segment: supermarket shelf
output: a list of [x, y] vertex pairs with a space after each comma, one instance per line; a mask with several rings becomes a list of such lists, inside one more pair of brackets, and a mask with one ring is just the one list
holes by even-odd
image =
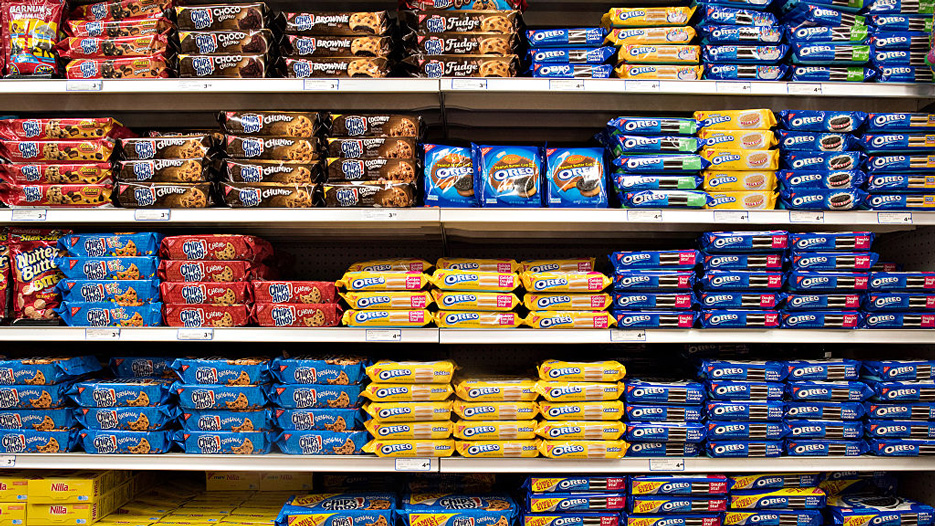
[[135, 342], [200, 341], [227, 342], [323, 342], [346, 343], [374, 342], [415, 343], [438, 343], [438, 329], [362, 329], [345, 327], [335, 328], [196, 328], [189, 329], [164, 327], [152, 328], [90, 328], [66, 327], [2, 327], [0, 331], [0, 341], [110, 341]]
[[520, 459], [470, 459], [454, 457], [441, 459], [441, 471], [452, 473], [645, 473], [672, 472], [713, 473], [742, 472], [774, 472], [831, 471], [843, 470], [852, 471], [925, 471], [935, 469], [935, 458], [928, 457], [908, 458], [863, 456], [859, 457], [790, 457], [768, 458], [679, 458], [675, 457], [654, 459], [642, 458], [630, 458], [618, 460], [561, 460], [542, 458]]
[[769, 330], [747, 329], [701, 329], [591, 330], [477, 329], [439, 329], [439, 342], [443, 344], [589, 344], [612, 343], [795, 343], [808, 342], [813, 343], [872, 344], [935, 344], [935, 330], [845, 330], [781, 329]]

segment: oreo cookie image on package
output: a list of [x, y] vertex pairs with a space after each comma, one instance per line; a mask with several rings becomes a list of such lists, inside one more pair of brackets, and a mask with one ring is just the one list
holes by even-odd
[[608, 199], [604, 173], [603, 151], [599, 148], [547, 148], [546, 153], [545, 197], [547, 206], [558, 208], [607, 208]]
[[430, 144], [424, 144], [424, 170], [425, 206], [454, 207], [477, 207], [474, 185], [474, 168], [470, 148]]
[[541, 182], [542, 155], [539, 147], [509, 146], [492, 146], [472, 144], [474, 168], [474, 184], [475, 192], [479, 192], [478, 201], [482, 207], [542, 207]]

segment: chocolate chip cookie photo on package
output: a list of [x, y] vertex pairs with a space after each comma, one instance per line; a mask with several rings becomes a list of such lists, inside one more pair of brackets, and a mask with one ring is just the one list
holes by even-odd
[[470, 148], [430, 144], [424, 144], [424, 176], [425, 206], [454, 207], [477, 207], [477, 202], [475, 197], [474, 182], [474, 169]]
[[514, 55], [497, 56], [491, 55], [412, 55], [402, 61], [412, 76], [433, 78], [448, 77], [516, 77], [518, 66], [518, 57]]
[[315, 185], [280, 183], [240, 183], [222, 182], [217, 186], [226, 206], [234, 208], [308, 208], [314, 206]]
[[122, 182], [117, 185], [117, 201], [121, 207], [128, 208], [204, 208], [214, 204], [211, 183], [138, 183]]
[[390, 64], [386, 58], [378, 57], [310, 57], [308, 58], [288, 58], [284, 59], [285, 76], [292, 78], [330, 77], [370, 78], [384, 78], [390, 73]]
[[178, 57], [179, 77], [186, 78], [265, 78], [267, 69], [267, 57], [263, 54], [221, 55], [198, 55], [180, 54]]
[[221, 171], [222, 179], [236, 183], [284, 183], [310, 185], [318, 180], [320, 173], [320, 165], [318, 160], [309, 163], [285, 161], [278, 161], [226, 159], [223, 164]]
[[214, 145], [214, 138], [210, 135], [195, 135], [191, 136], [165, 137], [123, 138], [118, 140], [117, 147], [123, 159], [128, 160], [174, 159], [196, 159], [203, 158], [209, 154]]
[[172, 72], [166, 60], [163, 55], [152, 55], [144, 57], [136, 57], [105, 59], [93, 58], [71, 60], [65, 68], [65, 79], [128, 79], [151, 78], [169, 78]]
[[358, 35], [310, 36], [289, 34], [282, 41], [281, 52], [283, 56], [294, 58], [319, 57], [387, 57], [393, 49], [393, 38], [388, 36], [362, 36]]
[[373, 138], [354, 139], [332, 138], [326, 139], [328, 158], [361, 159], [374, 159], [378, 158], [393, 159], [415, 159], [417, 150], [417, 141], [413, 138], [406, 138], [377, 137]]
[[417, 192], [414, 186], [408, 183], [351, 182], [342, 183], [327, 183], [323, 185], [325, 203], [326, 207], [364, 207], [393, 208], [412, 207], [416, 202]]
[[179, 6], [175, 7], [176, 20], [177, 28], [181, 31], [206, 31], [237, 30], [241, 31], [260, 30], [266, 28], [267, 8], [265, 2], [257, 2], [253, 3], [243, 3]]
[[279, 112], [257, 111], [228, 111], [219, 113], [218, 119], [224, 132], [228, 134], [250, 136], [273, 136], [306, 138], [316, 136], [319, 130], [319, 115], [315, 112]]
[[580, 208], [605, 208], [609, 205], [604, 174], [603, 150], [599, 148], [546, 148], [546, 170], [545, 185], [547, 206], [559, 208], [567, 207]]
[[542, 155], [540, 147], [524, 146], [493, 146], [472, 144], [475, 180], [475, 191], [481, 207], [529, 207], [536, 208], [542, 206], [542, 196], [540, 190], [541, 181]]
[[403, 43], [412, 53], [431, 56], [436, 55], [494, 55], [503, 56], [515, 54], [520, 40], [515, 33], [458, 33], [418, 34], [413, 32], [403, 38]]
[[328, 116], [330, 121], [330, 135], [335, 138], [354, 137], [399, 137], [420, 138], [422, 130], [422, 120], [420, 116], [404, 114], [341, 114], [333, 113]]
[[186, 183], [207, 182], [208, 166], [202, 157], [190, 159], [157, 159], [151, 160], [117, 161], [116, 168], [118, 181], [137, 182]]
[[404, 10], [399, 12], [400, 23], [411, 30], [421, 34], [459, 32], [457, 33], [474, 32], [506, 34], [518, 32], [521, 17], [519, 11], [511, 10], [494, 11], [482, 10], [474, 10], [454, 11], [433, 9], [431, 10], [414, 11]]
[[79, 163], [28, 163], [0, 164], [0, 180], [17, 185], [24, 186], [32, 184], [36, 185], [57, 184], [112, 184], [112, 171], [110, 163], [106, 162], [88, 163]]
[[286, 34], [299, 35], [386, 35], [392, 27], [392, 22], [387, 11], [337, 12], [313, 11], [315, 12], [285, 12], [280, 14], [276, 21]]
[[30, 185], [26, 186], [5, 184], [0, 184], [0, 202], [9, 207], [25, 207], [36, 206], [86, 208], [103, 208], [112, 206], [112, 186], [95, 184], [91, 185], [79, 184], [53, 185]]
[[356, 159], [328, 158], [326, 172], [328, 182], [358, 181], [374, 181], [394, 183], [412, 183], [416, 182], [417, 166], [413, 159]]
[[228, 157], [236, 159], [250, 159], [303, 162], [310, 162], [318, 158], [318, 140], [314, 137], [309, 138], [287, 137], [259, 137], [227, 135], [225, 139], [225, 145], [224, 150]]
[[273, 47], [275, 42], [270, 30], [266, 29], [251, 31], [188, 31], [180, 32], [178, 36], [179, 42], [179, 53], [184, 54], [197, 55], [218, 54], [245, 55], [267, 54]]

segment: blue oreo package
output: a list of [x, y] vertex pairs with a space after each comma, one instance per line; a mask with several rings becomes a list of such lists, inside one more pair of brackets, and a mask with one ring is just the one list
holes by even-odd
[[754, 422], [732, 421], [728, 422], [720, 421], [709, 421], [707, 425], [707, 436], [708, 440], [780, 440], [787, 434], [787, 430], [782, 422]]
[[865, 26], [800, 26], [798, 27], [786, 27], [786, 35], [789, 42], [821, 42], [867, 44], [873, 33], [872, 29]]
[[57, 409], [8, 409], [0, 410], [0, 429], [18, 429], [41, 430], [66, 429], [73, 427], [76, 423], [73, 408], [61, 408]]
[[649, 403], [694, 404], [702, 403], [705, 399], [705, 389], [701, 383], [689, 381], [648, 381], [636, 379], [626, 382], [624, 398], [628, 403]]
[[793, 420], [785, 420], [784, 424], [789, 432], [790, 438], [799, 439], [858, 439], [864, 436], [864, 424], [860, 421], [805, 420], [791, 419]]
[[708, 401], [706, 407], [707, 416], [709, 420], [718, 421], [766, 421], [773, 422], [782, 420], [783, 414], [783, 403], [778, 401], [751, 402], [747, 401]]
[[269, 452], [271, 444], [271, 433], [266, 431], [244, 431], [240, 432], [222, 431], [206, 431], [192, 432], [179, 430], [174, 433], [173, 440], [188, 454], [227, 454], [246, 455], [265, 454]]
[[731, 492], [730, 505], [731, 509], [786, 509], [790, 508], [803, 509], [823, 509], [826, 504], [826, 495], [824, 491], [818, 488], [783, 488], [776, 489], [735, 490]]
[[794, 210], [850, 210], [860, 208], [867, 198], [866, 192], [856, 189], [816, 190], [793, 190], [783, 189], [780, 194], [781, 201], [786, 208]]
[[853, 270], [868, 271], [879, 261], [879, 254], [872, 252], [856, 252], [834, 251], [823, 252], [811, 251], [797, 251], [793, 249], [790, 260], [794, 269], [801, 270], [815, 270], [819, 271], [832, 270]]
[[699, 281], [703, 290], [708, 291], [766, 290], [778, 290], [783, 287], [783, 272], [750, 271], [740, 270], [706, 270]]
[[776, 81], [783, 80], [789, 71], [787, 65], [756, 65], [751, 68], [735, 64], [713, 64], [705, 66], [704, 75], [705, 79], [721, 80], [753, 80]]
[[697, 28], [702, 35], [704, 44], [714, 44], [747, 43], [755, 42], [767, 44], [773, 43], [777, 44], [782, 41], [783, 32], [781, 26], [747, 26], [725, 25], [703, 25]]
[[625, 420], [632, 422], [701, 422], [704, 414], [704, 407], [700, 405], [696, 406], [684, 405], [680, 406], [668, 405], [640, 404], [626, 404], [625, 409]]
[[64, 302], [54, 309], [68, 326], [87, 327], [149, 327], [160, 326], [162, 322], [162, 303], [155, 302], [137, 306], [122, 306], [111, 303], [80, 303]]
[[145, 407], [166, 404], [170, 398], [170, 388], [172, 381], [168, 379], [144, 378], [118, 378], [105, 380], [89, 380], [74, 383], [68, 393], [69, 397], [80, 407]]
[[632, 117], [622, 116], [611, 119], [607, 124], [608, 129], [621, 133], [627, 134], [650, 135], [695, 135], [698, 129], [698, 123], [692, 118], [655, 117]]
[[340, 432], [332, 431], [290, 431], [280, 432], [274, 440], [279, 450], [286, 454], [297, 455], [347, 455], [360, 454], [364, 445], [367, 443], [369, 434], [365, 431]]
[[791, 81], [796, 82], [819, 82], [836, 81], [859, 82], [868, 82], [876, 78], [877, 72], [872, 68], [857, 66], [795, 66], [792, 69]]
[[660, 153], [695, 152], [700, 148], [699, 139], [692, 137], [673, 135], [649, 136], [614, 132], [610, 133], [600, 133], [595, 136], [617, 157], [631, 153]]
[[[557, 511], [568, 512], [590, 511], [616, 509], [623, 510], [626, 506], [626, 494], [622, 492], [601, 492], [535, 493], [526, 493], [526, 509], [536, 513]], [[465, 505], [454, 499], [446, 503], [432, 504], [415, 508], [425, 511], [433, 511], [437, 512], [450, 509], [459, 509]], [[512, 503], [512, 499], [503, 495], [502, 500]], [[467, 505], [471, 507], [487, 503], [477, 502]], [[476, 501], [484, 500], [471, 497], [470, 499]], [[516, 512], [511, 507], [511, 512]]]
[[895, 210], [930, 209], [935, 207], [935, 193], [928, 195], [894, 194], [878, 194], [870, 195], [867, 199], [867, 204], [869, 208], [876, 210]]
[[605, 208], [609, 205], [604, 172], [603, 150], [598, 148], [546, 148], [545, 200], [547, 206], [553, 208]]
[[[779, 474], [773, 473], [745, 475], [734, 475], [730, 477], [733, 483], [732, 489], [738, 490], [761, 489], [779, 489], [793, 487], [817, 487], [824, 478], [824, 474], [815, 472], [813, 473]], [[820, 511], [815, 510], [811, 513], [818, 513], [820, 516]]]
[[820, 272], [793, 270], [788, 273], [787, 284], [788, 290], [795, 292], [834, 293], [843, 290], [853, 291], [862, 290], [867, 290], [870, 279], [870, 273], [844, 272]]
[[879, 82], [890, 83], [888, 82], [903, 83], [930, 83], [932, 80], [932, 72], [930, 68], [921, 66], [901, 65], [897, 66], [892, 66], [880, 67], [875, 71], [879, 71]]
[[677, 442], [698, 443], [704, 441], [706, 436], [706, 427], [700, 423], [632, 422], [627, 424], [625, 439], [629, 442], [665, 442], [670, 441]]
[[721, 45], [702, 45], [702, 55], [705, 63], [757, 64], [771, 65], [781, 61], [788, 51], [788, 47], [784, 45], [748, 45], [725, 44]]
[[693, 328], [698, 315], [697, 311], [657, 311], [649, 310], [627, 311], [614, 309], [609, 312], [614, 317], [619, 328]]
[[526, 526], [588, 526], [592, 524], [598, 524], [610, 526], [619, 526], [622, 524], [621, 513], [609, 512], [586, 512], [564, 513], [558, 512], [555, 514], [540, 514], [524, 513], [519, 524]]
[[900, 131], [935, 131], [935, 114], [919, 113], [869, 113], [867, 121], [867, 132]]
[[141, 431], [160, 430], [174, 424], [178, 412], [173, 405], [160, 405], [152, 407], [134, 407], [76, 408], [74, 412], [77, 420], [84, 428], [111, 430], [111, 429]]
[[786, 384], [786, 391], [790, 400], [812, 402], [816, 401], [823, 402], [862, 402], [870, 398], [874, 392], [872, 388], [863, 382], [855, 381], [837, 381], [833, 382], [819, 381], [798, 381]]
[[661, 495], [653, 495], [641, 496], [637, 495], [628, 497], [628, 505], [631, 515], [670, 513], [674, 514], [689, 513], [693, 511], [705, 513], [722, 511], [726, 510], [726, 498], [714, 496], [706, 497], [667, 496]]
[[827, 311], [815, 310], [813, 311], [783, 311], [782, 316], [782, 324], [783, 328], [792, 329], [812, 329], [816, 328], [825, 329], [858, 329], [864, 316], [858, 311], [841, 311], [831, 310]]
[[729, 526], [821, 526], [823, 522], [821, 510], [753, 510], [749, 511], [729, 510], [725, 515], [724, 525]]
[[527, 57], [530, 62], [545, 64], [591, 64], [596, 65], [603, 64], [609, 60], [616, 52], [616, 48], [612, 46], [603, 46], [594, 48], [530, 48], [527, 53]]
[[638, 309], [666, 309], [687, 310], [692, 308], [697, 302], [693, 293], [689, 292], [681, 293], [628, 292], [614, 292], [612, 302], [612, 308], [617, 310]]
[[726, 495], [731, 488], [731, 481], [723, 475], [716, 475], [702, 474], [700, 475], [634, 475], [629, 477], [629, 494], [634, 496], [639, 495]]
[[705, 270], [745, 270], [752, 269], [781, 270], [784, 262], [784, 258], [782, 254], [729, 254], [725, 255], [713, 254], [705, 254], [702, 260]]
[[164, 453], [171, 449], [173, 443], [170, 436], [171, 431], [140, 431], [106, 430], [85, 429], [80, 431], [78, 439], [84, 451], [90, 454], [157, 454]]
[[855, 310], [860, 309], [864, 302], [864, 295], [856, 293], [852, 294], [793, 294], [787, 295], [784, 310], [789, 311], [799, 311], [822, 310], [836, 309]]
[[713, 360], [702, 360], [699, 369], [699, 375], [704, 378], [715, 380], [765, 381], [770, 382], [781, 382], [787, 376], [782, 362], [774, 361]]
[[544, 48], [578, 46], [598, 46], [602, 44], [606, 35], [606, 31], [603, 28], [597, 27], [591, 28], [570, 28], [526, 30], [526, 39], [530, 46], [534, 48]]
[[858, 420], [866, 414], [866, 410], [863, 404], [856, 402], [827, 402], [798, 401], [794, 402], [783, 402], [783, 409], [784, 417], [796, 419], [835, 420], [843, 420], [847, 421]]
[[733, 458], [756, 457], [776, 457], [781, 456], [783, 449], [783, 441], [736, 441], [722, 440], [710, 441], [706, 442], [706, 448], [708, 455], [714, 458]]
[[476, 207], [474, 167], [472, 160], [472, 154], [469, 148], [431, 144], [424, 144], [424, 168], [425, 206], [454, 207]]
[[898, 403], [928, 401], [935, 398], [935, 382], [931, 381], [889, 381], [887, 382], [871, 382], [873, 393], [872, 400], [883, 402], [894, 402]]
[[782, 110], [777, 113], [781, 124], [786, 130], [807, 132], [848, 133], [857, 131], [867, 119], [867, 114], [862, 112], [842, 111], [806, 110]]
[[909, 192], [915, 193], [928, 191], [935, 192], [935, 174], [914, 174], [892, 173], [881, 173], [877, 174], [873, 174], [869, 179], [867, 186], [867, 191], [872, 193], [877, 192], [896, 192], [900, 193]]
[[904, 171], [915, 172], [930, 172], [935, 170], [935, 156], [931, 156], [921, 153], [910, 154], [902, 153], [903, 154], [881, 155], [872, 155], [867, 158], [865, 166], [866, 170], [871, 173], [884, 172], [900, 172]]
[[0, 452], [9, 454], [26, 453], [62, 453], [71, 451], [77, 446], [77, 429], [44, 430], [20, 429], [18, 430], [6, 430], [0, 431]]
[[861, 187], [868, 177], [861, 170], [833, 171], [787, 170], [779, 170], [776, 175], [783, 189], [796, 190], [819, 190], [824, 189], [828, 190], [857, 188]]
[[190, 431], [242, 431], [269, 430], [273, 429], [271, 414], [269, 409], [264, 409], [244, 411], [237, 411], [214, 409], [206, 410], [189, 410], [179, 411], [178, 420], [183, 430]]
[[302, 431], [315, 430], [340, 431], [362, 429], [362, 415], [359, 409], [308, 408], [310, 409], [275, 409], [272, 417], [277, 428], [284, 430], [298, 430]]
[[872, 419], [867, 422], [867, 436], [874, 438], [903, 439], [924, 439], [928, 440], [935, 439], [935, 422], [911, 421], [887, 420], [876, 420]]
[[706, 383], [709, 400], [742, 401], [759, 401], [782, 400], [784, 392], [784, 387], [782, 383], [778, 382], [746, 381], [730, 380], [710, 380]]
[[613, 72], [613, 66], [609, 64], [566, 64], [544, 63], [533, 62], [529, 69], [532, 77], [539, 78], [557, 78], [561, 79], [572, 78], [586, 78], [603, 79], [610, 78]]
[[176, 372], [182, 383], [193, 384], [247, 385], [268, 383], [270, 378], [268, 360], [264, 358], [248, 358], [238, 359], [216, 358], [186, 358], [176, 359], [171, 366], [172, 370]]
[[540, 148], [520, 146], [492, 146], [472, 144], [474, 171], [474, 189], [481, 207], [531, 207], [536, 208], [542, 206], [541, 183], [542, 154]]
[[[913, 457], [930, 454], [930, 450], [931, 440], [891, 439], [872, 439], [867, 442], [869, 442], [869, 450], [870, 454], [878, 456], [899, 457]], [[874, 514], [881, 513], [874, 510]]]
[[613, 252], [609, 257], [610, 262], [615, 268], [646, 269], [679, 268], [693, 268], [700, 262], [700, 254], [696, 249], [681, 250], [637, 251], [623, 251]]
[[[640, 442], [629, 444], [625, 457], [638, 457], [642, 458], [651, 457], [665, 457], [669, 456], [684, 457], [690, 457], [699, 456], [704, 450], [703, 444], [699, 443], [657, 442]], [[671, 520], [673, 516], [667, 515]]]
[[56, 257], [54, 263], [67, 279], [82, 280], [150, 280], [157, 277], [158, 259], [152, 256], [142, 256], [138, 257], [102, 257], [94, 258], [72, 257]]
[[366, 358], [357, 356], [335, 355], [313, 356], [305, 355], [287, 357], [275, 357], [270, 363], [269, 369], [273, 377], [277, 382], [289, 384], [321, 384], [344, 385], [361, 383], [366, 377], [365, 370], [370, 363]]
[[691, 291], [694, 287], [696, 276], [693, 270], [650, 270], [619, 268], [614, 270], [613, 285], [613, 291], [675, 291], [680, 290]]
[[861, 152], [851, 151], [853, 152], [783, 152], [782, 157], [782, 163], [785, 168], [793, 170], [828, 171], [846, 171], [859, 169], [866, 156]]
[[716, 309], [714, 310], [703, 310], [701, 319], [703, 328], [777, 328], [781, 325], [780, 312], [772, 310], [738, 310]]
[[232, 386], [210, 385], [190, 385], [178, 383], [174, 383], [170, 389], [178, 396], [179, 407], [183, 409], [195, 410], [218, 409], [239, 410], [258, 409], [266, 406], [267, 402], [264, 386]]
[[786, 361], [784, 366], [786, 370], [788, 381], [823, 381], [831, 379], [836, 380], [858, 380], [861, 362], [857, 360], [845, 359], [821, 359], [819, 360], [794, 360]]
[[17, 384], [34, 385], [50, 385], [57, 384], [81, 377], [102, 370], [96, 357], [88, 355], [72, 357], [41, 357], [17, 359], [0, 360], [0, 385], [13, 385]]
[[[565, 477], [544, 477], [532, 476], [526, 478], [521, 487], [533, 493], [577, 492], [600, 491], [626, 491], [627, 483], [627, 476], [606, 476], [584, 477], [571, 476]], [[591, 512], [596, 516], [604, 512]], [[616, 513], [612, 515], [619, 518], [619, 514]]]
[[[847, 0], [842, 2], [841, 0], [813, 0], [808, 3], [818, 6], [824, 6], [833, 8], [844, 12], [853, 13], [859, 12], [866, 4], [870, 0]], [[781, 7], [782, 12], [787, 12], [793, 9], [802, 2], [800, 0], [787, 0]]]
[[696, 189], [702, 184], [703, 180], [700, 176], [691, 174], [673, 175], [649, 174], [643, 174], [635, 175], [622, 172], [615, 172], [612, 177], [615, 188], [619, 195], [624, 193], [645, 190], [688, 189]]
[[787, 10], [781, 19], [784, 25], [788, 27], [796, 28], [800, 26], [819, 26], [868, 25], [863, 17], [856, 16], [837, 9], [822, 5], [799, 3], [795, 1], [792, 8]]
[[846, 133], [814, 132], [808, 132], [784, 130], [778, 130], [780, 149], [787, 151], [846, 151], [855, 147], [858, 141], [853, 135]]
[[898, 419], [903, 420], [922, 421], [935, 420], [935, 403], [911, 403], [903, 404], [886, 402], [882, 403], [870, 401], [865, 403], [864, 407], [868, 419], [887, 420], [891, 420]]
[[874, 33], [871, 37], [870, 42], [874, 47], [875, 50], [904, 50], [909, 51], [914, 49], [918, 50], [924, 48], [928, 45], [928, 35], [923, 32], [908, 32], [904, 33], [900, 32], [884, 31]]
[[729, 254], [737, 252], [757, 253], [783, 251], [788, 247], [789, 232], [776, 230], [774, 231], [736, 231], [706, 232], [699, 236], [698, 243], [702, 250], [708, 254]]
[[907, 292], [918, 291], [923, 292], [931, 290], [935, 292], [935, 272], [871, 272], [869, 278], [869, 290], [876, 292], [892, 292], [903, 291]]
[[778, 22], [774, 14], [769, 12], [718, 6], [716, 5], [702, 5], [700, 25], [726, 25], [749, 26], [776, 26]]
[[638, 155], [626, 155], [617, 157], [613, 161], [614, 165], [628, 172], [635, 173], [657, 173], [686, 172], [697, 172], [706, 168], [710, 163], [699, 155], [693, 154], [676, 153], [664, 154]]
[[786, 441], [786, 454], [790, 456], [858, 456], [868, 452], [869, 448], [866, 442], [862, 440], [810, 440], [790, 439]]
[[169, 368], [174, 358], [165, 357], [141, 356], [139, 357], [111, 357], [108, 364], [109, 368], [116, 377], [162, 377], [175, 379], [177, 375]]
[[921, 133], [889, 132], [882, 133], [866, 133], [860, 138], [859, 143], [860, 147], [871, 153], [887, 151], [898, 152], [909, 152], [923, 150], [931, 150], [935, 149], [935, 136]]
[[269, 389], [268, 394], [270, 402], [283, 409], [330, 408], [348, 408], [358, 406], [361, 390], [361, 385], [308, 385], [286, 384], [272, 384]]
[[110, 302], [120, 305], [135, 306], [159, 301], [160, 297], [159, 286], [159, 280], [66, 280], [58, 281], [55, 288], [62, 296], [62, 301], [69, 303], [97, 303]]
[[869, 251], [874, 240], [874, 234], [870, 232], [807, 232], [790, 234], [790, 248], [799, 251], [832, 251], [836, 250]]
[[933, 19], [931, 14], [873, 14], [867, 17], [871, 26], [875, 27], [876, 31], [911, 32], [931, 32]]
[[925, 59], [919, 56], [918, 53], [908, 50], [887, 49], [889, 50], [874, 49], [871, 56], [871, 60], [875, 68], [914, 66], [925, 66]]
[[866, 379], [876, 381], [906, 381], [935, 380], [933, 373], [935, 369], [935, 361], [929, 360], [864, 360], [862, 364], [861, 376]]
[[158, 251], [163, 235], [155, 232], [141, 232], [139, 233], [111, 233], [89, 234], [72, 234], [61, 237], [58, 241], [58, 247], [69, 256], [82, 258], [155, 256]]

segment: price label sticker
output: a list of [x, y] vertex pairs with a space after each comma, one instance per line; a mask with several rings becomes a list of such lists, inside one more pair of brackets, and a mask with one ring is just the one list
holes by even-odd
[[99, 80], [66, 80], [65, 87], [67, 91], [76, 91], [81, 92], [98, 91], [102, 90], [103, 81]]
[[572, 91], [585, 89], [584, 80], [582, 79], [549, 79], [549, 86], [551, 90]]
[[795, 210], [789, 212], [789, 221], [793, 223], [824, 223], [824, 211], [793, 211]]
[[642, 342], [646, 341], [646, 334], [645, 330], [627, 330], [611, 329], [611, 342]]
[[747, 82], [716, 82], [716, 92], [721, 93], [748, 94], [752, 92], [752, 88], [751, 83]]
[[85, 328], [85, 340], [104, 341], [115, 341], [120, 339], [120, 328]]
[[660, 91], [660, 82], [656, 80], [626, 80], [624, 86], [625, 91], [643, 92], [650, 91]]
[[6, 468], [10, 468], [15, 467], [16, 461], [16, 455], [0, 455], [0, 467]]
[[134, 219], [137, 221], [169, 221], [171, 213], [169, 209], [136, 209], [134, 212]]
[[431, 471], [432, 467], [431, 459], [425, 458], [395, 458], [395, 471], [420, 472], [426, 472]]
[[362, 218], [365, 220], [388, 220], [397, 219], [399, 216], [399, 210], [379, 209], [374, 210], [366, 210], [362, 211]]
[[685, 463], [684, 459], [649, 459], [649, 471], [685, 471]]
[[789, 82], [787, 85], [787, 93], [794, 95], [821, 95], [823, 90], [822, 84], [818, 83]]
[[880, 224], [912, 224], [913, 221], [911, 212], [877, 212], [877, 222]]
[[365, 329], [365, 341], [380, 342], [400, 342], [402, 339], [401, 329]]
[[47, 217], [47, 209], [13, 209], [11, 215], [11, 221], [45, 221]]
[[339, 79], [304, 79], [303, 88], [304, 90], [317, 91], [334, 91], [339, 90]]
[[204, 91], [212, 89], [213, 85], [211, 81], [197, 80], [179, 80], [178, 83], [178, 89], [181, 91]]
[[642, 210], [632, 209], [627, 211], [627, 217], [628, 221], [639, 222], [659, 222], [663, 221], [663, 214], [661, 210]]
[[450, 86], [452, 90], [487, 90], [487, 79], [467, 78], [452, 78]]
[[714, 222], [725, 222], [730, 223], [749, 222], [749, 213], [746, 211], [722, 211], [714, 210]]
[[177, 340], [197, 340], [208, 341], [213, 339], [214, 333], [213, 328], [179, 328], [177, 334]]

